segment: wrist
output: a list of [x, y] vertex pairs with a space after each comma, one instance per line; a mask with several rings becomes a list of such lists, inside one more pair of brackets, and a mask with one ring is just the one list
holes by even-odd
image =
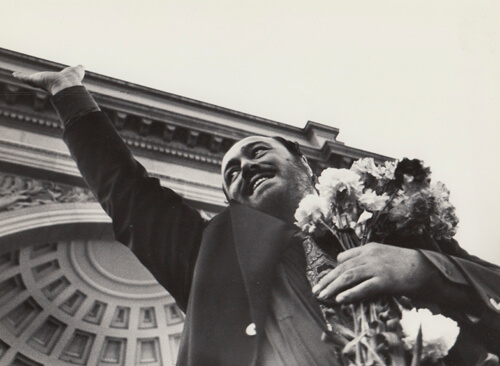
[[74, 78], [66, 77], [67, 76], [56, 79], [52, 85], [50, 86], [49, 91], [51, 95], [54, 95], [63, 90], [71, 87], [76, 86], [83, 85], [81, 80], [77, 79], [79, 78]]
[[417, 298], [426, 299], [435, 296], [435, 294], [441, 292], [444, 282], [439, 272], [426, 258], [423, 254], [416, 250], [414, 252], [415, 259], [415, 263], [417, 263], [417, 269], [415, 275], [415, 283], [416, 287], [414, 290], [413, 296]]

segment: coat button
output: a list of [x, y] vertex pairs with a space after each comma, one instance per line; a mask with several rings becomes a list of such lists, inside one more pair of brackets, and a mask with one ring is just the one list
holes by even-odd
[[256, 327], [254, 323], [250, 323], [246, 328], [245, 333], [249, 336], [255, 336], [257, 334], [256, 329]]

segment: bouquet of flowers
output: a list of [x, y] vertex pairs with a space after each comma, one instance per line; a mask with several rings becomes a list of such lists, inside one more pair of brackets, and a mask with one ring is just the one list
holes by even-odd
[[[387, 162], [383, 165], [377, 166], [371, 157], [355, 161], [350, 170], [329, 168], [323, 171], [316, 186], [317, 194], [308, 195], [301, 201], [295, 215], [296, 223], [305, 235], [304, 245], [306, 253], [308, 277], [312, 287], [335, 266], [335, 261], [326, 255], [317, 242], [326, 235], [334, 235], [343, 251], [375, 240], [382, 243], [387, 239], [394, 236], [405, 237], [424, 235], [435, 240], [450, 239], [455, 235], [458, 222], [454, 207], [449, 201], [449, 192], [443, 183], [431, 183], [429, 168], [423, 166], [422, 161], [405, 159], [399, 162]], [[434, 364], [444, 357], [455, 342], [459, 332], [456, 322], [441, 315], [434, 315], [427, 309], [412, 309], [409, 300], [403, 297], [385, 297], [370, 301], [344, 306], [339, 309], [335, 303], [321, 303], [321, 307], [330, 332], [325, 336], [342, 346], [342, 359], [346, 365], [407, 365], [419, 365], [423, 362]]]

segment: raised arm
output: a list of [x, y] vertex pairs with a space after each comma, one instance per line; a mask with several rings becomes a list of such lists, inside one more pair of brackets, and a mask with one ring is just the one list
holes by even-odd
[[82, 66], [68, 67], [60, 72], [43, 72], [30, 75], [15, 72], [15, 77], [32, 86], [42, 88], [53, 95], [52, 101], [65, 126], [63, 137], [83, 177], [99, 202], [112, 219], [116, 239], [130, 247], [139, 259], [152, 273], [156, 278], [176, 299], [182, 308], [186, 305], [195, 261], [201, 241], [202, 234], [205, 223], [197, 211], [184, 204], [182, 198], [171, 190], [161, 186], [158, 179], [149, 177], [143, 166], [134, 159], [130, 151], [116, 131], [106, 114], [102, 112], [82, 84], [84, 70]]

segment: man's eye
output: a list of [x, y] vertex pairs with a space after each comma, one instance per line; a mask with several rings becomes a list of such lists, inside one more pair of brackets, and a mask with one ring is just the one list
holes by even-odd
[[257, 147], [252, 151], [253, 157], [257, 157], [263, 154], [267, 149], [263, 147]]
[[237, 174], [237, 170], [235, 169], [232, 170], [227, 173], [227, 178], [229, 181], [233, 181]]

